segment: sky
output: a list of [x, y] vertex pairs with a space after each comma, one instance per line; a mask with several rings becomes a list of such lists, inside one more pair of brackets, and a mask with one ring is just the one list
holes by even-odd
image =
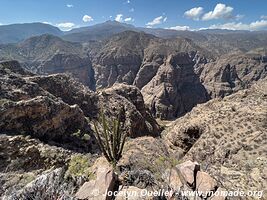
[[125, 23], [131, 24], [138, 27], [159, 28], [165, 28], [179, 30], [197, 30], [209, 28], [216, 28], [236, 30], [267, 30], [267, 0], [223, 0], [219, 1], [215, 0], [0, 0], [0, 25], [19, 23], [39, 22], [48, 23], [58, 27], [62, 30], [68, 30], [79, 27], [94, 25], [109, 20], [114, 20]]

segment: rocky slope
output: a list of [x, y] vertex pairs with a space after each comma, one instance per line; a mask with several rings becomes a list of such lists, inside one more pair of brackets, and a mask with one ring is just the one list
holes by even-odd
[[[145, 102], [154, 116], [164, 119], [171, 119], [181, 115], [190, 110], [195, 104], [207, 101], [209, 98], [206, 94], [204, 88], [199, 81], [194, 71], [194, 65], [200, 65], [207, 62], [207, 60], [212, 59], [209, 52], [199, 47], [189, 40], [180, 38], [171, 40], [160, 39], [148, 34], [132, 32], [128, 31], [114, 36], [103, 45], [93, 57], [92, 63], [95, 72], [96, 88], [100, 88], [111, 87], [114, 83], [121, 82], [137, 86], [141, 91], [144, 96]], [[173, 58], [168, 58], [170, 54], [173, 54]], [[190, 88], [193, 90], [189, 91], [185, 88]], [[192, 98], [192, 102], [187, 100]], [[198, 91], [196, 95], [194, 91]]]
[[211, 100], [207, 103], [197, 106], [189, 113], [174, 122], [170, 126], [165, 132], [169, 147], [176, 155], [180, 155], [185, 160], [191, 159], [200, 163], [207, 168], [208, 172], [214, 176], [217, 180], [221, 182], [226, 189], [232, 188], [246, 191], [249, 190], [265, 191], [266, 195], [266, 172], [267, 168], [266, 161], [267, 153], [266, 155], [267, 111], [267, 106], [266, 102], [267, 92], [267, 80], [266, 78], [256, 83], [249, 89], [238, 92], [223, 99], [217, 99]]

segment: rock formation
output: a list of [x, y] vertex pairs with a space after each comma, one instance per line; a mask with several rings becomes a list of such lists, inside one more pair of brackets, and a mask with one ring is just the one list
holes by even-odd
[[[57, 140], [71, 134], [79, 129], [80, 130], [87, 130], [85, 117], [81, 109], [75, 105], [69, 105], [44, 90], [37, 84], [29, 81], [17, 72], [23, 71], [23, 69], [15, 62], [6, 63], [8, 62], [0, 64], [1, 76], [0, 80], [1, 84], [1, 110], [0, 125], [2, 133], [23, 133], [30, 134], [37, 138], [53, 140]], [[22, 74], [27, 74], [27, 72], [23, 72]]]
[[187, 53], [178, 53], [178, 54], [169, 56], [165, 63], [160, 66], [157, 73], [147, 85], [142, 88], [142, 92], [144, 96], [146, 104], [149, 106], [151, 111], [154, 116], [163, 119], [171, 119], [176, 118], [189, 111], [193, 108], [196, 104], [206, 102], [209, 98], [206, 91], [204, 87], [200, 82], [197, 76], [194, 72], [194, 63], [190, 57]]

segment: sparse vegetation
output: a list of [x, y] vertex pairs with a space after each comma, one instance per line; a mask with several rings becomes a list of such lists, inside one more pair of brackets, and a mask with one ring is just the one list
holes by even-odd
[[71, 177], [73, 178], [81, 176], [85, 176], [87, 178], [91, 177], [91, 172], [89, 171], [90, 163], [89, 158], [87, 156], [81, 155], [74, 155], [76, 156], [72, 156], [71, 160], [70, 160], [68, 168], [66, 172], [66, 177]]
[[121, 158], [124, 145], [126, 140], [127, 134], [123, 133], [122, 130], [122, 124], [120, 120], [120, 116], [116, 117], [118, 118], [110, 121], [106, 119], [105, 115], [103, 111], [101, 111], [100, 114], [99, 121], [94, 123], [95, 132], [98, 143], [101, 150], [108, 162], [112, 164], [115, 167], [120, 158]]

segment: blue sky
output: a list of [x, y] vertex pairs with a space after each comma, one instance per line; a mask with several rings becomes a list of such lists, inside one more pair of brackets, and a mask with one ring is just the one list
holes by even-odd
[[0, 24], [6, 24], [30, 22], [43, 22], [50, 23], [64, 30], [68, 30], [72, 28], [91, 25], [103, 22], [109, 20], [115, 20], [135, 25], [135, 26], [157, 28], [168, 28], [180, 30], [197, 30], [203, 28], [220, 28], [244, 30], [267, 30], [267, 0], [223, 0], [219, 1], [213, 0], [124, 0], [34, 0], [0, 0]]

